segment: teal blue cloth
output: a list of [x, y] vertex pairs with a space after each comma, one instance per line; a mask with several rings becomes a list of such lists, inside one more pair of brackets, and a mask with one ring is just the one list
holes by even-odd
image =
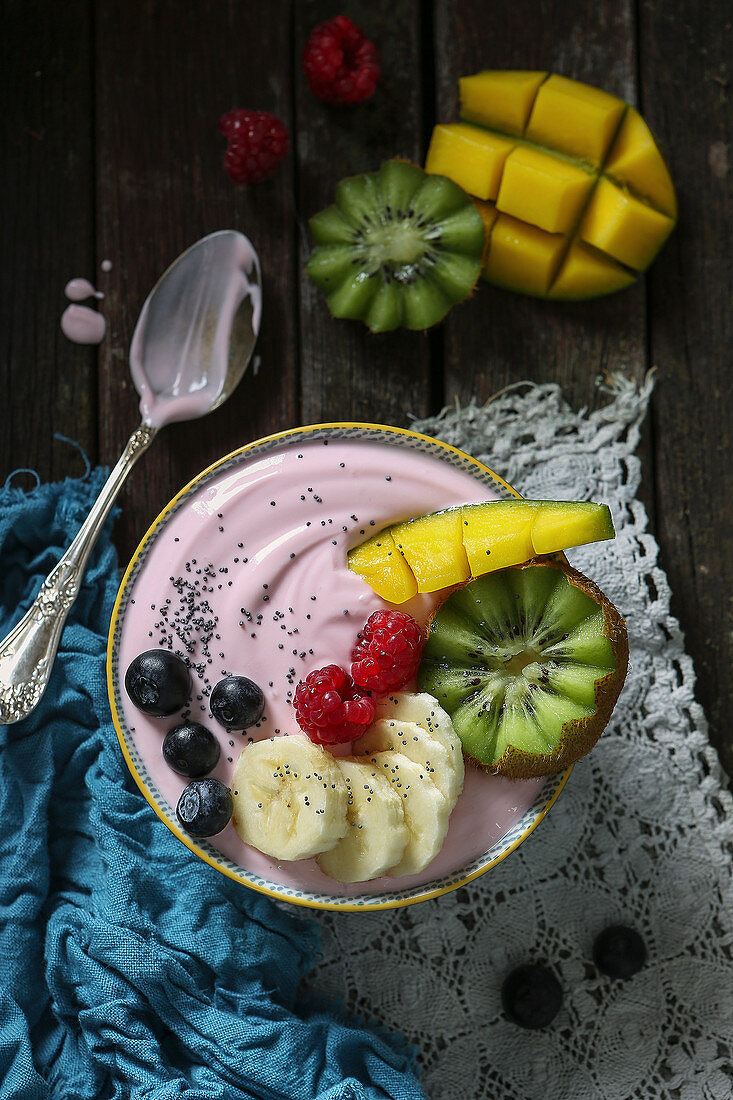
[[[317, 919], [280, 906], [231, 881], [192, 856], [154, 814], [130, 778], [111, 723], [104, 669], [107, 631], [118, 582], [117, 558], [107, 529], [99, 542], [67, 625], [48, 691], [36, 711], [24, 722], [0, 728], [0, 1095], [3, 1100], [180, 1100], [239, 1100], [243, 1098], [322, 1100], [413, 1099], [423, 1096], [408, 1052], [399, 1042], [347, 1019], [338, 1006], [299, 996], [299, 982], [318, 952]], [[15, 623], [78, 528], [105, 476], [97, 469], [83, 480], [40, 486], [27, 493], [11, 487], [0, 490], [0, 637]]]

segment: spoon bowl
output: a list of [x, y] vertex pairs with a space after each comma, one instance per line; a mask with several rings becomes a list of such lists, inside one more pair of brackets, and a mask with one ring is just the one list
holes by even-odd
[[130, 350], [131, 373], [140, 397], [141, 425], [135, 429], [76, 537], [47, 578], [31, 607], [0, 644], [0, 723], [10, 724], [25, 718], [37, 705], [46, 689], [65, 621], [79, 591], [86, 563], [112, 506], [131, 469], [164, 424], [197, 418], [217, 407], [234, 391], [250, 360], [259, 330], [262, 304], [260, 265], [254, 248], [244, 235], [230, 230], [213, 233], [192, 245], [167, 269], [146, 299], [136, 326]]
[[143, 306], [133, 336], [130, 351], [131, 375], [139, 394], [143, 422], [157, 428], [171, 422], [198, 418], [222, 404], [238, 384], [252, 356], [260, 325], [262, 302], [260, 264], [251, 242], [242, 234], [228, 229], [204, 237], [179, 256], [158, 281]]

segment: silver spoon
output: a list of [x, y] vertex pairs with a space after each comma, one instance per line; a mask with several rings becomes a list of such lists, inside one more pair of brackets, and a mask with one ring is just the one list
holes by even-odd
[[255, 345], [261, 317], [261, 277], [258, 257], [246, 236], [233, 231], [221, 231], [202, 238], [179, 256], [158, 281], [145, 302], [133, 335], [130, 351], [132, 377], [141, 399], [142, 424], [134, 431], [73, 542], [41, 586], [39, 594], [23, 618], [0, 643], [0, 723], [14, 723], [24, 718], [35, 708], [46, 689], [67, 615], [80, 590], [83, 572], [94, 545], [120, 489], [138, 458], [146, 451], [162, 426], [173, 421], [195, 419], [217, 407], [231, 394], [245, 372]]

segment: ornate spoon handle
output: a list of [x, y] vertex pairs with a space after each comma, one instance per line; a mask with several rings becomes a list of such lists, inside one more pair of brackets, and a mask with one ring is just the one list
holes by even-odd
[[39, 594], [23, 618], [0, 643], [0, 723], [13, 723], [24, 718], [35, 708], [46, 689], [62, 632], [68, 613], [80, 590], [83, 572], [91, 552], [112, 506], [127, 476], [141, 454], [145, 452], [159, 430], [142, 423], [131, 435], [122, 453], [78, 533], [63, 556], [42, 584]]

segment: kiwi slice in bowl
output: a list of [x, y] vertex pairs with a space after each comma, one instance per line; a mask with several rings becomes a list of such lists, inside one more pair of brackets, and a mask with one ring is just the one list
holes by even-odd
[[378, 171], [344, 179], [337, 186], [335, 203], [311, 218], [309, 224], [315, 244], [306, 267], [307, 274], [326, 295], [331, 313], [336, 317], [363, 320], [374, 333], [402, 327], [423, 330], [440, 321], [453, 305], [467, 297], [479, 277], [484, 241], [483, 219], [464, 190], [446, 177], [429, 175], [415, 165], [397, 159], [385, 162]]
[[564, 770], [592, 749], [606, 726], [624, 682], [628, 665], [628, 639], [624, 620], [616, 608], [592, 581], [560, 559], [538, 558], [470, 581], [449, 594], [432, 618], [418, 676], [418, 689], [433, 695], [450, 715], [466, 754], [482, 769], [516, 779], [540, 777]]

